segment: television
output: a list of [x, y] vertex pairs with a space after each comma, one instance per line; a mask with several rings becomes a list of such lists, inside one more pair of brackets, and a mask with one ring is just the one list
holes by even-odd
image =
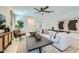
[[4, 15], [0, 14], [0, 29], [4, 29], [6, 26], [6, 17]]

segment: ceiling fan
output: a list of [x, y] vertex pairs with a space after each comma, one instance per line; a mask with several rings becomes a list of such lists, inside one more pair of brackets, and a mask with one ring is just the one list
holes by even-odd
[[41, 7], [40, 10], [36, 8], [32, 8], [34, 9], [39, 12], [34, 13], [36, 14], [41, 13], [43, 15], [45, 13], [50, 13], [55, 11], [51, 11], [45, 10], [49, 8], [49, 6], [45, 6], [47, 7]]

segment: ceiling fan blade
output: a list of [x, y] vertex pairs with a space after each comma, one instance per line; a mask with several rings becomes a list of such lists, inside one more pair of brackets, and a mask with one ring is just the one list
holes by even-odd
[[49, 6], [45, 6], [47, 7], [43, 8], [44, 11], [46, 9], [49, 8]]
[[33, 14], [37, 14], [41, 12], [36, 12]]
[[42, 11], [45, 12], [50, 13], [55, 11]]
[[33, 8], [36, 10], [40, 12], [41, 11], [36, 8]]

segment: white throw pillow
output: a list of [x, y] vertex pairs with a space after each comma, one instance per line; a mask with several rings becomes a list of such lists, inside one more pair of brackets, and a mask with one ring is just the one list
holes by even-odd
[[49, 31], [49, 35], [51, 35], [56, 32], [52, 31]]
[[55, 40], [55, 38], [53, 37], [55, 37], [57, 32], [53, 32], [53, 34], [51, 34], [50, 39], [53, 43]]
[[0, 33], [3, 33], [4, 31], [5, 30], [0, 30]]

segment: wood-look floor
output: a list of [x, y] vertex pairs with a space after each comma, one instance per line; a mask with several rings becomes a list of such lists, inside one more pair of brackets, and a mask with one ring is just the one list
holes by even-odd
[[20, 42], [18, 37], [17, 39], [15, 39], [13, 40], [11, 45], [3, 52], [6, 53], [26, 53], [27, 52], [26, 45], [26, 39], [22, 39]]

